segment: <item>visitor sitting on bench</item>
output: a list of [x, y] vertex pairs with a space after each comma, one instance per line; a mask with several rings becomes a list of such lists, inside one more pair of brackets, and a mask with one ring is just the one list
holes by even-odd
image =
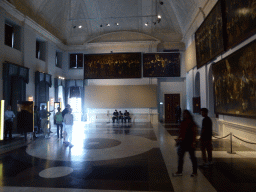
[[118, 117], [119, 121], [120, 119], [123, 124], [123, 113], [122, 115], [121, 111], [119, 111]]
[[126, 109], [124, 115], [124, 121], [126, 124], [126, 120], [127, 118], [129, 123], [131, 120], [131, 118], [129, 112], [128, 113]]
[[115, 112], [113, 114], [112, 120], [114, 124], [116, 119], [118, 123], [118, 111], [116, 109]]

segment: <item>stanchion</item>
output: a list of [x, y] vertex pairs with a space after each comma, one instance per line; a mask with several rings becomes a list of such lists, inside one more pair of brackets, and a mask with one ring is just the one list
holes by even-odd
[[231, 154], [235, 154], [237, 153], [233, 151], [232, 146], [232, 136], [233, 136], [231, 131], [230, 136], [231, 149], [230, 152], [226, 152]]

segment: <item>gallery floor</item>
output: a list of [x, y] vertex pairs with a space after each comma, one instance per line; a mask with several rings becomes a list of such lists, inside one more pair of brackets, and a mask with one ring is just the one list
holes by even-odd
[[[175, 139], [177, 136], [178, 126], [176, 125], [141, 123], [121, 124], [123, 123], [76, 123], [73, 128], [73, 148], [65, 147], [62, 139], [58, 139], [56, 133], [56, 128], [53, 126], [51, 137], [47, 139], [38, 134], [38, 139], [25, 141], [18, 135], [13, 141], [0, 142], [0, 191], [10, 191], [14, 192], [27, 191], [68, 192], [72, 191], [76, 192], [85, 191], [92, 192], [107, 191], [183, 191], [187, 192], [194, 191], [210, 192], [215, 191], [256, 191], [256, 152], [239, 144], [234, 143], [233, 148], [236, 154], [231, 154], [227, 153], [230, 146], [229, 139], [213, 140], [214, 150], [213, 154], [214, 160], [214, 164], [209, 167], [199, 167], [198, 177], [190, 177], [192, 170], [191, 162], [187, 153], [185, 160], [183, 177], [172, 177], [172, 173], [177, 172], [177, 157], [175, 145]], [[201, 154], [198, 146], [196, 153], [199, 165], [202, 163]]]

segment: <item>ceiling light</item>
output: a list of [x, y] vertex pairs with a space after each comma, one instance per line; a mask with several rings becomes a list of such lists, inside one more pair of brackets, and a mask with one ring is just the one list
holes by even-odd
[[160, 23], [161, 19], [161, 15], [158, 15], [157, 18], [157, 22]]
[[111, 26], [109, 25], [111, 24], [106, 24], [107, 27]]
[[148, 26], [148, 21], [146, 24], [145, 22], [145, 26]]
[[77, 28], [82, 28], [82, 25], [81, 25]]
[[117, 26], [119, 26], [119, 23], [116, 23]]

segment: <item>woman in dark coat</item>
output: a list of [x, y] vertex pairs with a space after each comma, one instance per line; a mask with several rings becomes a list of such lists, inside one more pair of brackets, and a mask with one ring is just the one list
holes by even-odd
[[188, 110], [184, 110], [183, 115], [183, 120], [181, 123], [179, 136], [176, 143], [178, 156], [178, 171], [172, 175], [175, 176], [182, 176], [183, 167], [184, 159], [184, 155], [187, 150], [189, 153], [193, 168], [193, 172], [191, 175], [191, 177], [197, 176], [197, 159], [195, 155], [196, 139], [197, 131], [197, 127], [194, 121], [192, 116]]

